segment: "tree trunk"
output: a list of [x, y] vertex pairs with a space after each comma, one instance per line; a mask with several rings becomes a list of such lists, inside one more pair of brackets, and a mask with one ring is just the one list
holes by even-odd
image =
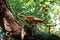
[[12, 35], [16, 35], [21, 33], [22, 25], [20, 24], [19, 23], [13, 15], [9, 9], [8, 2], [7, 4], [6, 0], [0, 0], [0, 25], [5, 33], [6, 32], [8, 33], [6, 34]]

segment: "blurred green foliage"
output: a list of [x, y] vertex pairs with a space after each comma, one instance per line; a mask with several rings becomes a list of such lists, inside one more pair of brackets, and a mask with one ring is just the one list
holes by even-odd
[[[30, 15], [38, 18], [43, 20], [45, 22], [43, 24], [39, 24], [35, 25], [37, 26], [35, 29], [37, 28], [42, 31], [47, 32], [48, 31], [48, 27], [47, 24], [56, 24], [55, 19], [56, 21], [56, 16], [59, 15], [60, 15], [59, 12], [60, 14], [60, 6], [59, 8], [60, 4], [60, 0], [8, 0], [10, 6], [12, 11], [13, 11], [13, 13], [17, 18], [19, 13], [20, 14], [27, 16], [31, 16]], [[55, 30], [51, 29], [51, 33], [54, 33], [54, 31]], [[24, 21], [22, 24], [25, 23], [26, 24]], [[21, 23], [21, 20], [20, 21]], [[54, 29], [54, 26], [53, 27]]]

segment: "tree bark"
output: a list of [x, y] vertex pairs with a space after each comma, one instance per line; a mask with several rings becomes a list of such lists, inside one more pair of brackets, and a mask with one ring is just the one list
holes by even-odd
[[2, 27], [3, 31], [8, 33], [9, 35], [13, 35], [11, 34], [16, 35], [21, 33], [22, 26], [16, 19], [9, 9], [8, 2], [7, 4], [6, 0], [0, 0], [0, 26]]

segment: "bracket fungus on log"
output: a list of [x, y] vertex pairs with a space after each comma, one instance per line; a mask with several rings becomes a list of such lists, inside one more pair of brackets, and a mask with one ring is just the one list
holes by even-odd
[[41, 19], [36, 18], [32, 16], [29, 16], [19, 15], [19, 17], [25, 20], [28, 24], [32, 26], [38, 24], [38, 23], [42, 24], [43, 22], [43, 20]]

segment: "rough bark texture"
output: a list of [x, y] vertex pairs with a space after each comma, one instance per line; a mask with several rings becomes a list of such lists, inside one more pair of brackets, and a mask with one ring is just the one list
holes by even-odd
[[13, 33], [13, 35], [20, 34], [21, 32], [22, 27], [21, 29], [22, 25], [18, 23], [18, 22], [9, 9], [9, 7], [6, 2], [6, 0], [0, 0], [0, 25], [3, 29], [4, 32], [5, 30], [8, 34], [12, 35], [12, 31]]
[[[0, 25], [3, 29], [3, 31], [5, 31], [4, 27], [5, 29], [4, 24], [4, 20], [3, 19], [5, 11], [5, 6], [3, 4], [5, 3], [1, 0], [0, 1]], [[4, 7], [3, 8], [3, 6], [4, 6]]]

